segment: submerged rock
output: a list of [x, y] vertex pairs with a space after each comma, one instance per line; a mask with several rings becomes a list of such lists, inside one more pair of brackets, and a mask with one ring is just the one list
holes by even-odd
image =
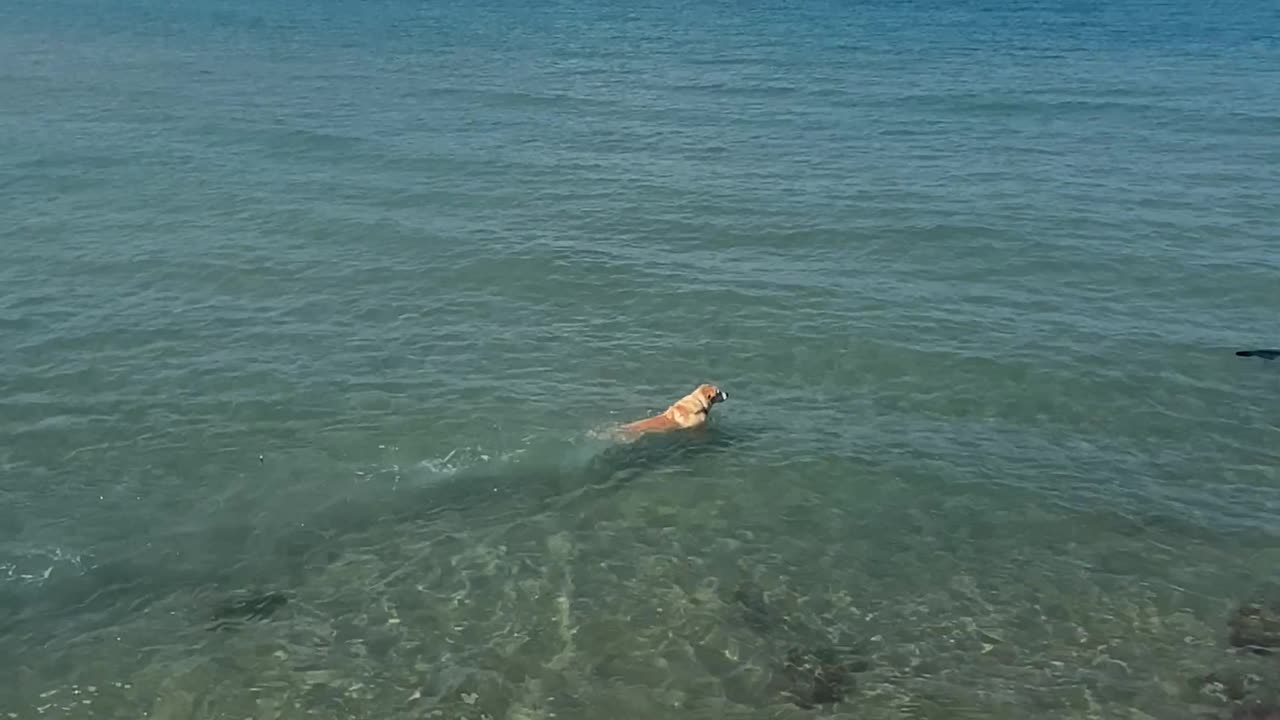
[[1231, 720], [1280, 720], [1280, 704], [1258, 703], [1253, 703], [1241, 706], [1234, 709], [1231, 715]]
[[868, 666], [865, 660], [849, 656], [837, 649], [829, 647], [807, 648], [794, 647], [787, 651], [783, 666], [782, 677], [785, 683], [784, 693], [793, 703], [802, 708], [812, 708], [818, 705], [839, 703], [856, 687], [855, 673], [866, 671]]
[[730, 605], [740, 620], [762, 637], [769, 652], [777, 654], [768, 691], [772, 694], [780, 694], [796, 706], [806, 709], [842, 702], [856, 687], [855, 674], [868, 671], [869, 665], [854, 645], [832, 644], [832, 638], [843, 638], [845, 634], [841, 629], [826, 627], [822, 616], [815, 613], [790, 615], [769, 599], [762, 588], [749, 579], [739, 584], [732, 593]]
[[1280, 609], [1273, 604], [1246, 604], [1239, 608], [1228, 624], [1230, 629], [1229, 641], [1232, 646], [1247, 649], [1260, 654], [1269, 654], [1280, 650]]
[[746, 624], [757, 632], [766, 632], [785, 623], [785, 619], [783, 615], [772, 608], [766, 600], [762, 589], [753, 582], [747, 581], [738, 585], [731, 596], [740, 614]]
[[[1206, 720], [1280, 720], [1280, 697], [1277, 693], [1280, 688], [1275, 683], [1275, 675], [1270, 672], [1270, 664], [1265, 661], [1251, 660], [1239, 667], [1217, 670], [1193, 679], [1190, 684], [1192, 690], [1198, 694], [1197, 702], [1219, 704], [1219, 708], [1202, 716]], [[1251, 672], [1250, 668], [1264, 672]]]
[[1218, 697], [1235, 702], [1247, 699], [1255, 691], [1261, 680], [1258, 676], [1248, 673], [1221, 671], [1207, 674], [1194, 679], [1191, 684], [1196, 691], [1211, 697]]
[[266, 620], [288, 603], [288, 597], [283, 593], [274, 591], [255, 595], [238, 597], [227, 600], [215, 607], [211, 617], [213, 624], [209, 629], [223, 629], [239, 621]]

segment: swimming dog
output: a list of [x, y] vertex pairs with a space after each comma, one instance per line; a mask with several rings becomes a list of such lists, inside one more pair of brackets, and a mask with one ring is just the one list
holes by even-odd
[[706, 423], [712, 406], [727, 399], [727, 394], [714, 385], [703, 384], [673, 404], [662, 414], [623, 425], [620, 429], [623, 433], [636, 435], [653, 432], [665, 432], [702, 426]]

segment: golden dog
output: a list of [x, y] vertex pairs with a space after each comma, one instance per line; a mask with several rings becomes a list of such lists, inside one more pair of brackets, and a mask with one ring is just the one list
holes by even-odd
[[727, 399], [727, 395], [714, 385], [703, 384], [670, 406], [666, 411], [659, 415], [627, 424], [619, 429], [624, 433], [635, 435], [653, 432], [665, 432], [702, 426], [706, 423], [712, 406]]

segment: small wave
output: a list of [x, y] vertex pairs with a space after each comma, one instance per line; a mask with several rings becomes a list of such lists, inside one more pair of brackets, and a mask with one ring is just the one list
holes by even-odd
[[[493, 456], [480, 447], [458, 447], [439, 458], [429, 458], [420, 460], [415, 467], [437, 474], [453, 474], [463, 469], [492, 461]], [[524, 450], [517, 450], [507, 453], [499, 454], [498, 459], [503, 460], [516, 456]]]

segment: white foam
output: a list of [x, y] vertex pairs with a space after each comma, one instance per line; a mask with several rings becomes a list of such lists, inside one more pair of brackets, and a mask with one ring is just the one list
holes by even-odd
[[55, 571], [61, 567], [71, 569], [76, 575], [83, 571], [83, 559], [81, 555], [56, 546], [41, 547], [0, 548], [0, 583], [12, 583], [24, 585], [40, 585], [48, 581]]

